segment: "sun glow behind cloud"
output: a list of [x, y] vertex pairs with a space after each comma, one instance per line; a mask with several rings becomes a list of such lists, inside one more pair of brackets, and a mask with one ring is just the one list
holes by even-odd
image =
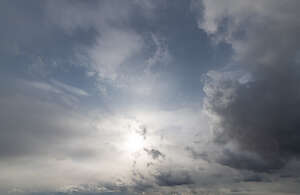
[[143, 149], [145, 145], [145, 141], [144, 138], [140, 135], [136, 133], [131, 133], [129, 134], [128, 134], [126, 143], [125, 144], [126, 150], [131, 153], [137, 152]]

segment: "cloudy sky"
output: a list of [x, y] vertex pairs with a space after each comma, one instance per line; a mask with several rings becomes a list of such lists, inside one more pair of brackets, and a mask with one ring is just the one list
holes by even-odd
[[300, 0], [101, 0], [97, 1], [87, 0], [29, 0], [25, 1], [1, 0], [0, 5], [0, 160], [0, 195], [166, 195], [170, 194], [183, 195], [293, 195], [300, 194], [300, 40]]

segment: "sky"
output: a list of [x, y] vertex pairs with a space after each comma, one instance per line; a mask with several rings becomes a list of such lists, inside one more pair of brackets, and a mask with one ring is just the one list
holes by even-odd
[[0, 149], [0, 195], [193, 195], [300, 195], [300, 90], [299, 86], [300, 80], [300, 0], [98, 0], [23, 1], [1, 0], [0, 5]]

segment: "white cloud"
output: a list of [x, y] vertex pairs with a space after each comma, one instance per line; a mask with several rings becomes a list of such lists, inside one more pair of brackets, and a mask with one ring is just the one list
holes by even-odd
[[143, 46], [143, 41], [142, 37], [133, 31], [129, 31], [117, 29], [109, 29], [102, 33], [98, 39], [94, 47], [88, 49], [88, 55], [91, 57], [93, 69], [97, 71], [99, 75], [102, 79], [106, 79], [115, 80], [119, 78], [122, 73], [122, 66], [126, 61], [133, 57], [134, 57], [140, 53]]
[[51, 81], [53, 84], [59, 88], [60, 88], [74, 95], [81, 96], [88, 96], [89, 94], [85, 91], [82, 89], [69, 85], [66, 84], [56, 80], [52, 79]]
[[75, 108], [79, 106], [80, 98], [81, 97], [89, 96], [89, 94], [85, 91], [76, 87], [63, 83], [54, 79], [51, 79], [50, 82], [36, 81], [21, 80], [22, 84], [24, 84], [24, 90], [28, 87], [36, 93], [36, 96], [42, 98], [40, 99], [45, 99], [59, 103], [59, 102], [65, 105], [67, 105], [73, 108]]
[[23, 83], [38, 89], [50, 92], [57, 93], [62, 93], [62, 91], [53, 86], [49, 84], [44, 82], [32, 81], [23, 81]]
[[295, 54], [298, 50], [295, 41], [297, 42], [297, 36], [299, 31], [300, 25], [298, 21], [299, 15], [298, 9], [300, 5], [298, 0], [283, 1], [277, 0], [258, 0], [248, 1], [226, 0], [222, 1], [214, 0], [203, 0], [204, 11], [200, 9], [201, 15], [198, 19], [199, 27], [215, 38], [219, 41], [224, 41], [232, 45], [235, 53], [234, 57], [239, 63], [253, 66], [258, 64], [262, 65], [283, 63], [288, 58], [295, 60]]
[[[135, 30], [130, 22], [133, 18], [136, 11], [141, 12], [143, 16], [152, 18], [152, 14], [164, 3], [156, 3], [148, 1], [134, 1], [130, 2], [106, 1], [96, 3], [88, 4], [81, 3], [71, 4], [67, 2], [62, 2], [58, 4], [49, 2], [47, 8], [49, 20], [58, 25], [68, 33], [72, 33], [78, 29], [84, 29], [82, 30], [92, 29], [96, 31], [95, 42], [90, 45], [80, 48], [76, 48], [77, 55], [80, 60], [90, 74], [95, 79], [101, 94], [107, 96], [111, 87], [123, 90], [127, 89], [126, 95], [139, 96], [154, 94], [153, 91], [158, 85], [157, 81], [158, 77], [156, 73], [152, 73], [152, 68], [157, 65], [162, 66], [169, 64], [172, 58], [168, 50], [167, 44], [165, 40], [157, 35], [150, 33], [141, 34]], [[147, 52], [154, 53], [149, 55]]]

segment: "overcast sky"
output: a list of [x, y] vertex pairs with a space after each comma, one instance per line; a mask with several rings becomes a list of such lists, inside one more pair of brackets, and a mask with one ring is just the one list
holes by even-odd
[[189, 194], [212, 195], [300, 195], [300, 37], [300, 0], [96, 0], [28, 0], [24, 1], [10, 0], [1, 0], [0, 7], [0, 195], [128, 195], [143, 194], [148, 195]]

